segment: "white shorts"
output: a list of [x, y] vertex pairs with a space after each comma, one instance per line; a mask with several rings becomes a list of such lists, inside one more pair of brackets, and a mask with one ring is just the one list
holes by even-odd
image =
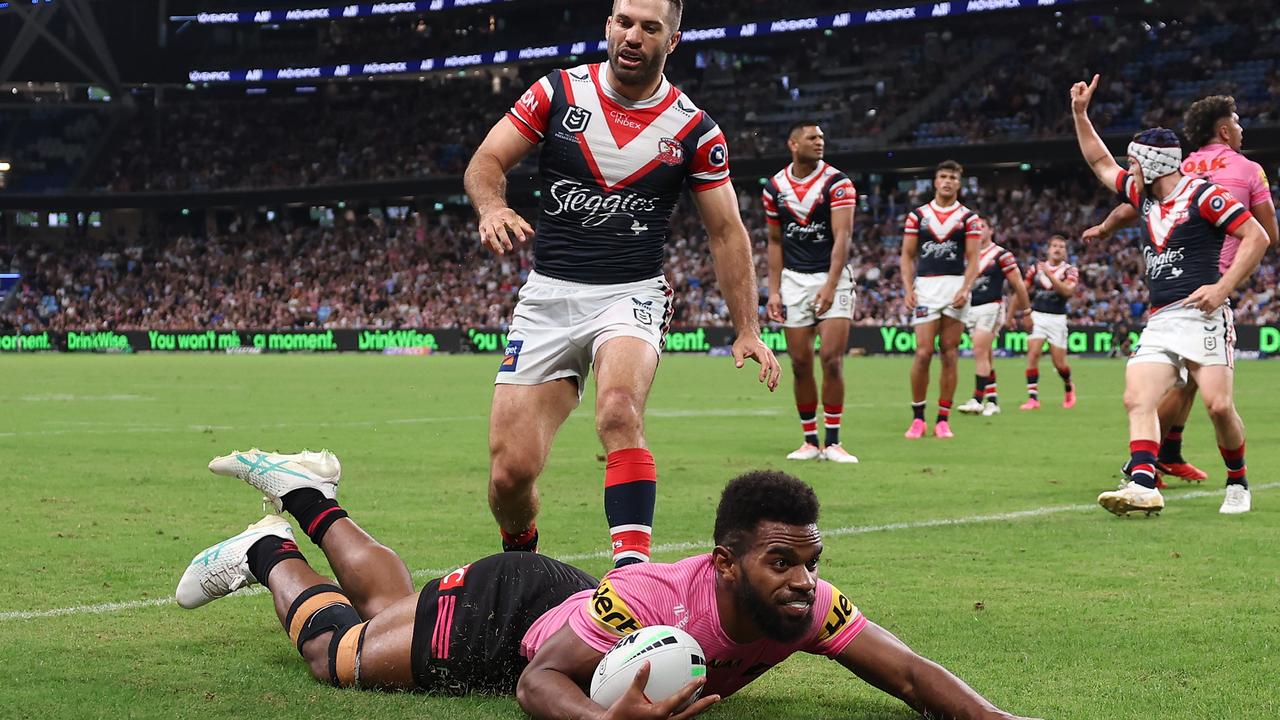
[[1229, 306], [1225, 306], [1206, 315], [1194, 307], [1171, 306], [1161, 309], [1151, 316], [1139, 339], [1138, 347], [1130, 355], [1129, 364], [1146, 363], [1164, 363], [1174, 366], [1183, 376], [1188, 362], [1203, 366], [1225, 365], [1233, 368], [1235, 335], [1233, 314]]
[[913, 310], [912, 325], [918, 325], [938, 320], [943, 316], [948, 316], [963, 322], [967, 305], [963, 308], [954, 308], [952, 304], [956, 294], [963, 288], [964, 277], [959, 275], [917, 276], [915, 283], [916, 306]]
[[1068, 327], [1066, 314], [1048, 313], [1032, 311], [1033, 328], [1028, 336], [1028, 340], [1041, 339], [1047, 340], [1050, 346], [1067, 349]]
[[781, 273], [780, 293], [786, 312], [783, 327], [810, 327], [822, 320], [833, 319], [852, 319], [856, 301], [852, 271], [846, 267], [841, 273], [831, 307], [822, 315], [815, 317], [815, 309], [813, 301], [817, 293], [828, 280], [829, 272], [805, 273], [784, 268]]
[[662, 276], [632, 283], [593, 285], [555, 279], [531, 272], [519, 295], [507, 337], [507, 345], [494, 384], [536, 385], [562, 378], [576, 378], [580, 399], [596, 353], [605, 341], [618, 337], [634, 337], [646, 341], [660, 355], [673, 310], [671, 287]]
[[965, 313], [964, 320], [967, 329], [971, 334], [979, 330], [986, 331], [992, 333], [998, 333], [1005, 323], [1006, 319], [1006, 305], [1002, 302], [997, 301], [974, 306], [968, 306]]

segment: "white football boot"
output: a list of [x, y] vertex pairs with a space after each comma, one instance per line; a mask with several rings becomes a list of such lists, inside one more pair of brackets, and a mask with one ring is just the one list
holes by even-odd
[[999, 405], [995, 403], [987, 402], [982, 411], [982, 415], [985, 417], [990, 417], [1001, 413], [1001, 409]]
[[838, 463], [855, 464], [859, 462], [858, 458], [854, 455], [850, 453], [839, 444], [833, 444], [825, 447], [822, 452], [825, 460]]
[[1226, 486], [1226, 493], [1222, 504], [1219, 510], [1220, 514], [1241, 514], [1251, 511], [1251, 493], [1249, 489], [1237, 484], [1231, 484]]
[[215, 458], [209, 464], [209, 469], [215, 474], [242, 479], [265, 494], [264, 500], [270, 502], [278, 513], [283, 511], [282, 497], [292, 490], [303, 488], [313, 488], [321, 492], [327, 499], [335, 499], [341, 474], [341, 466], [337, 457], [327, 449], [319, 452], [305, 451], [294, 454], [281, 454], [253, 448], [247, 451], [239, 451]]
[[277, 515], [268, 515], [239, 534], [210, 547], [197, 554], [180, 579], [175, 594], [178, 604], [185, 609], [194, 609], [258, 582], [249, 571], [247, 552], [261, 538], [273, 535], [290, 541], [294, 539], [292, 528], [286, 519]]
[[967, 402], [955, 408], [955, 411], [966, 414], [979, 414], [983, 412], [983, 405], [976, 398], [970, 397]]
[[817, 446], [807, 442], [800, 447], [786, 456], [787, 460], [808, 460], [821, 459], [823, 456], [823, 451]]
[[1145, 487], [1135, 482], [1130, 481], [1118, 490], [1101, 493], [1097, 498], [1100, 505], [1117, 516], [1125, 516], [1131, 512], [1144, 512], [1149, 516], [1164, 509], [1164, 498], [1158, 490]]

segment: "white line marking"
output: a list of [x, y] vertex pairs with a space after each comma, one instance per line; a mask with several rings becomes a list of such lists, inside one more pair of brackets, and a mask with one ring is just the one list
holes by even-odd
[[[167, 426], [130, 426], [99, 429], [78, 429], [0, 432], [0, 438], [19, 437], [98, 434], [104, 435], [127, 434], [142, 434], [221, 431], [303, 428], [352, 427], [372, 427], [384, 425], [404, 425], [459, 422], [466, 421], [488, 421], [489, 415], [440, 416], [369, 420], [340, 421], [293, 422], [232, 426], [234, 425], [194, 424]], [[715, 409], [694, 410], [684, 409], [651, 409], [646, 412], [646, 416], [668, 418], [707, 417], [740, 417], [773, 416], [784, 412], [779, 409], [768, 408], [747, 410]], [[570, 419], [589, 417], [589, 413], [572, 415]]]
[[[861, 526], [852, 526], [823, 530], [824, 537], [840, 537], [880, 532], [966, 525], [1019, 520], [1071, 512], [1100, 510], [1096, 503], [1040, 507], [1027, 510], [952, 518], [944, 518]], [[175, 599], [162, 598], [69, 607], [37, 611], [18, 611], [0, 612], [0, 621], [19, 620], [87, 614], [98, 614], [174, 604]], [[697, 550], [708, 551], [709, 542], [705, 540], [659, 544], [652, 548], [652, 554]], [[1165, 502], [1221, 496], [1221, 489], [1167, 493]], [[612, 556], [610, 551], [597, 551], [571, 554], [558, 557], [560, 561], [570, 563], [591, 559], [606, 559]], [[450, 572], [453, 568], [444, 569], [429, 568], [412, 571], [414, 577], [438, 577]], [[235, 597], [258, 595], [268, 592], [262, 586], [257, 586], [235, 593]], [[1251, 490], [1280, 489], [1280, 482], [1251, 485]]]

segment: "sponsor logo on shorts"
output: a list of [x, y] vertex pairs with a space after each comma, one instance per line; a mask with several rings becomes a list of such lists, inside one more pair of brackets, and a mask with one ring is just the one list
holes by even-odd
[[1204, 337], [1204, 346], [1207, 351], [1212, 351], [1216, 350], [1217, 346], [1217, 337]]
[[589, 600], [589, 612], [592, 618], [604, 631], [617, 636], [627, 635], [643, 627], [629, 607], [612, 587], [609, 579], [604, 579]]
[[470, 564], [458, 568], [441, 578], [438, 588], [441, 591], [462, 587], [465, 581], [465, 576], [470, 566]]
[[914, 310], [914, 314], [916, 318], [926, 318], [929, 314], [929, 307], [921, 305], [917, 305]]
[[509, 340], [504, 352], [504, 356], [500, 364], [499, 372], [514, 372], [517, 370], [518, 360], [523, 344], [523, 340]]

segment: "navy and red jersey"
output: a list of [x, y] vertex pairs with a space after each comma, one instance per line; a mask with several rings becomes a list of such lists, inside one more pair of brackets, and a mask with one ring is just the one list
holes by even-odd
[[696, 193], [730, 182], [727, 144], [718, 124], [664, 78], [652, 98], [635, 103], [614, 92], [604, 76], [608, 64], [602, 63], [555, 71], [542, 78], [521, 96], [506, 116], [528, 142], [542, 144], [539, 160], [541, 183], [540, 214], [534, 239], [535, 267], [539, 273], [559, 279], [592, 284], [630, 283], [661, 275], [670, 217], [686, 183]]
[[[1040, 273], [1038, 265], [1032, 265], [1027, 271], [1025, 279], [1031, 300], [1031, 309], [1036, 312], [1065, 315], [1068, 311], [1067, 307], [1068, 297], [1061, 294], [1054, 289], [1051, 281]], [[1049, 272], [1060, 281], [1064, 283], [1078, 283], [1079, 277], [1078, 268], [1066, 262], [1062, 262], [1055, 266], [1048, 266]]]
[[784, 267], [798, 272], [813, 273], [829, 271], [834, 244], [831, 216], [831, 210], [856, 207], [857, 195], [853, 183], [843, 172], [820, 160], [813, 172], [803, 178], [794, 177], [791, 163], [770, 178], [764, 186], [762, 198], [767, 224], [781, 226]]
[[1218, 262], [1225, 236], [1253, 218], [1248, 209], [1225, 188], [1203, 179], [1184, 176], [1166, 198], [1157, 201], [1140, 193], [1136, 181], [1128, 171], [1121, 170], [1116, 179], [1116, 190], [1121, 200], [1137, 208], [1143, 219], [1143, 235], [1142, 248], [1146, 264], [1150, 301], [1155, 309], [1184, 299], [1201, 286], [1215, 283], [1221, 278]]
[[1015, 256], [1003, 247], [993, 243], [980, 251], [979, 260], [979, 271], [974, 282], [971, 293], [971, 305], [975, 306], [1003, 301], [1005, 280], [1017, 277], [1019, 271]]
[[914, 236], [917, 240], [917, 277], [926, 276], [964, 275], [966, 239], [970, 237], [977, 238], [981, 235], [978, 225], [980, 218], [976, 213], [958, 202], [947, 208], [939, 207], [935, 201], [931, 201], [907, 214], [904, 230], [904, 236]]

